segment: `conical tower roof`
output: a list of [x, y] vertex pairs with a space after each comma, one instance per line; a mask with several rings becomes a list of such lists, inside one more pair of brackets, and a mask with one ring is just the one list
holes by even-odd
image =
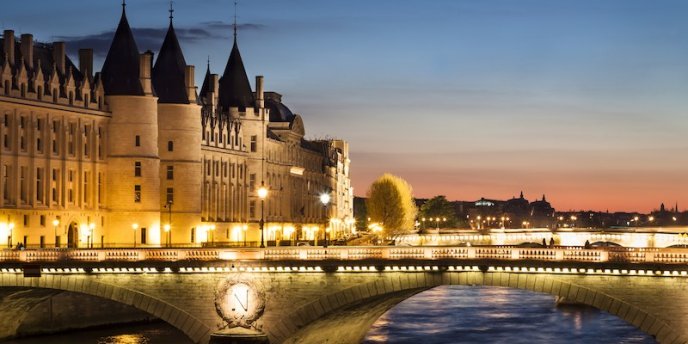
[[223, 74], [219, 81], [219, 103], [223, 108], [236, 107], [243, 108], [252, 107], [254, 103], [254, 96], [244, 66], [238, 47], [235, 36], [233, 47]]
[[152, 82], [160, 103], [189, 104], [185, 75], [186, 63], [173, 26], [171, 18], [168, 30], [152, 72]]
[[199, 96], [201, 99], [205, 99], [207, 95], [210, 91], [211, 74], [210, 69], [210, 63], [208, 60], [207, 68], [203, 82], [203, 83], [200, 90]]
[[122, 15], [106, 58], [102, 70], [102, 76], [103, 84], [106, 95], [143, 95], [143, 89], [140, 82], [139, 75], [139, 51], [135, 41], [130, 27], [126, 17], [125, 6], [123, 5]]

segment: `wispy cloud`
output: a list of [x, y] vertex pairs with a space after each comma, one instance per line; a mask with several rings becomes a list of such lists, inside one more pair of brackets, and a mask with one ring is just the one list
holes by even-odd
[[[219, 21], [210, 21], [200, 23], [191, 27], [174, 27], [179, 40], [186, 43], [194, 43], [200, 41], [211, 39], [220, 39], [229, 37], [231, 34], [232, 24]], [[80, 48], [89, 48], [93, 49], [96, 56], [104, 57], [109, 49], [115, 30], [111, 30], [98, 33], [78, 36], [55, 36], [54, 39], [58, 41], [65, 41], [67, 44], [68, 53], [75, 54]], [[131, 28], [138, 46], [141, 51], [151, 50], [156, 52], [160, 47], [167, 31], [167, 27], [162, 28]], [[262, 30], [266, 25], [253, 23], [238, 24], [236, 29], [240, 31], [247, 30]]]

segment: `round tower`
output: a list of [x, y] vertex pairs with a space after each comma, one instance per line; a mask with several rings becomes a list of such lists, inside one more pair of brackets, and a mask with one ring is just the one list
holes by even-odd
[[154, 87], [159, 98], [157, 109], [158, 113], [158, 144], [160, 148], [160, 204], [161, 210], [160, 221], [162, 225], [161, 246], [192, 242], [192, 231], [201, 223], [201, 180], [202, 176], [201, 153], [201, 109], [197, 101], [194, 80], [194, 67], [186, 65], [170, 16], [170, 25], [153, 70], [152, 77]]
[[118, 245], [155, 246], [160, 245], [160, 163], [158, 147], [158, 118], [157, 97], [153, 96], [151, 81], [151, 68], [153, 55], [150, 51], [140, 55], [126, 17], [123, 4], [122, 15], [102, 70], [102, 79], [108, 105], [111, 112], [111, 117], [108, 133], [108, 148], [107, 199], [110, 212], [105, 227], [105, 242]]

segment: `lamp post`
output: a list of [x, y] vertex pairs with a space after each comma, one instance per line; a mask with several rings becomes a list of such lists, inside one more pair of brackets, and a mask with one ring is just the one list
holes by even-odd
[[57, 219], [53, 219], [52, 223], [54, 227], [54, 244], [57, 249], [59, 246], [57, 234], [57, 227], [60, 223], [61, 222]]
[[247, 238], [246, 240], [247, 232], [247, 227], [248, 226], [244, 225], [242, 227], [244, 247], [246, 247], [246, 243], [247, 241], [246, 242]]
[[209, 230], [211, 234], [211, 246], [214, 246], [214, 232], [216, 228], [216, 227], [213, 223], [211, 226], [210, 224]]
[[170, 229], [171, 227], [169, 223], [164, 225], [164, 231], [166, 235], [166, 241], [165, 246], [168, 247], [170, 246], [170, 239], [169, 237], [170, 233]]
[[324, 245], [322, 245], [326, 248], [328, 247], [327, 226], [329, 222], [327, 211], [327, 207], [330, 201], [330, 197], [329, 193], [324, 193], [319, 196], [320, 200], [323, 205], [324, 215], [325, 219], [324, 236]]
[[260, 248], [265, 248], [264, 239], [264, 202], [268, 194], [268, 192], [267, 188], [265, 188], [263, 183], [261, 183], [261, 187], [257, 190], [258, 195], [261, 201], [261, 216], [259, 224], [260, 231], [261, 233], [261, 239]]
[[133, 240], [134, 246], [135, 249], [136, 247], [136, 233], [138, 228], [138, 224], [137, 223], [133, 223], [135, 224], [132, 224], [132, 228], [134, 232], [134, 238], [133, 236], [134, 242]]
[[168, 247], [171, 246], [171, 232], [170, 232], [172, 221], [172, 210], [173, 202], [170, 198], [170, 200], [168, 200], [166, 206], [168, 209], [168, 223], [166, 226], [165, 232], [167, 233], [167, 239], [166, 237]]
[[93, 248], [93, 233], [95, 226], [95, 224], [94, 223], [90, 223], [89, 226], [89, 233], [90, 231], [89, 239], [90, 243], [89, 244], [90, 248]]

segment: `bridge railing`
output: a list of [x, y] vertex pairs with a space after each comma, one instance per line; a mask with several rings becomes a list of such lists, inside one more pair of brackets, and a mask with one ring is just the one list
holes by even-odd
[[346, 246], [316, 247], [269, 247], [264, 249], [254, 248], [164, 248], [73, 249], [0, 250], [0, 262], [46, 262], [69, 261], [97, 262], [110, 261], [172, 261], [191, 260], [202, 261], [225, 260], [326, 260], [330, 259], [347, 260], [379, 259], [388, 260], [402, 260], [406, 259], [421, 260], [456, 259], [468, 260], [475, 259], [560, 261], [597, 262], [615, 261], [633, 263], [652, 263], [683, 264], [688, 263], [688, 249], [674, 248], [661, 249], [655, 248], [603, 248], [586, 249], [578, 246], [570, 247], [527, 248], [511, 246], [474, 246], [470, 247], [436, 246], [422, 247], [390, 246], [350, 247]]

